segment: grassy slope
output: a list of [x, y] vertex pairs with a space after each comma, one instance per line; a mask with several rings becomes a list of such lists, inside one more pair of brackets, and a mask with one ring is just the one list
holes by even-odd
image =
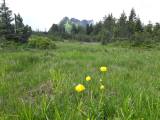
[[[25, 120], [38, 119], [46, 119], [67, 120], [71, 119], [76, 120], [86, 120], [87, 118], [94, 119], [130, 119], [158, 120], [160, 117], [160, 76], [159, 72], [160, 70], [160, 51], [153, 49], [149, 50], [102, 46], [97, 44], [63, 43], [58, 43], [58, 49], [46, 51], [37, 50], [23, 51], [0, 51], [0, 119], [21, 119]], [[86, 87], [86, 92], [78, 94], [74, 90], [74, 86], [79, 83], [83, 83]], [[99, 67], [103, 65], [107, 65], [109, 70], [107, 74], [102, 75], [99, 71]], [[99, 79], [103, 77], [103, 83], [106, 89], [103, 92], [99, 90]], [[88, 83], [84, 81], [86, 75], [91, 75], [93, 80]], [[103, 98], [101, 103], [99, 98]]]

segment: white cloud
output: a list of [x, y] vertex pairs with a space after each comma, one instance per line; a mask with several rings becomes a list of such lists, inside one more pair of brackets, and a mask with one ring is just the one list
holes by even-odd
[[6, 1], [15, 14], [19, 12], [23, 18], [25, 23], [30, 25], [35, 29], [39, 28], [40, 30], [49, 29], [50, 26], [54, 23], [58, 23], [64, 16], [73, 17], [80, 19], [93, 19], [94, 21], [98, 21], [102, 19], [107, 14], [112, 12], [115, 17], [118, 18], [122, 12], [124, 10], [128, 16], [132, 7], [134, 7], [136, 11], [136, 12], [140, 17], [144, 23], [148, 23], [149, 19], [150, 20], [154, 23], [156, 22], [160, 22], [160, 15], [159, 13], [160, 9], [159, 5], [160, 1], [158, 0], [6, 0]]

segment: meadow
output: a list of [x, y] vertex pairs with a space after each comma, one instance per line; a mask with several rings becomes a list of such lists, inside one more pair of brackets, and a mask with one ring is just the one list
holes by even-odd
[[[103, 46], [97, 43], [63, 42], [57, 42], [57, 48], [48, 50], [29, 49], [7, 50], [0, 49], [0, 120], [159, 120], [160, 118], [160, 50], [152, 48], [150, 49], [134, 48], [110, 45]], [[77, 92], [74, 87], [79, 84], [85, 85], [85, 90], [81, 92]], [[103, 73], [99, 70], [101, 66], [106, 66], [109, 70]], [[86, 82], [86, 76], [90, 76], [91, 80]], [[100, 89], [101, 85], [103, 85], [105, 89]]]

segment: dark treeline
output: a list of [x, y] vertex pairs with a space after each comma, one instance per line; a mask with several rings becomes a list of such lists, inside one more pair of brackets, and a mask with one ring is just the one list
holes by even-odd
[[160, 24], [158, 23], [157, 23], [154, 25], [149, 22], [149, 24], [145, 25], [144, 25], [139, 17], [137, 17], [135, 10], [132, 8], [129, 16], [127, 17], [124, 11], [123, 13], [122, 13], [119, 19], [116, 19], [112, 14], [108, 14], [110, 15], [104, 17], [102, 21], [99, 22], [94, 25], [93, 24], [89, 24], [85, 27], [83, 27], [79, 25], [72, 24], [71, 32], [68, 33], [64, 25], [60, 23], [61, 24], [53, 24], [49, 31], [49, 35], [53, 35], [60, 36], [65, 39], [73, 39], [81, 41], [94, 42], [100, 41], [103, 43], [101, 44], [106, 44], [110, 42], [116, 41], [120, 41], [127, 40], [134, 43], [134, 45], [138, 45], [142, 43], [147, 43], [156, 42], [160, 41]]
[[12, 16], [12, 11], [6, 6], [6, 2], [7, 1], [3, 0], [3, 2], [0, 7], [0, 40], [3, 41], [13, 41], [22, 42], [26, 42], [30, 36], [32, 31], [30, 26], [26, 25], [24, 25], [22, 17], [21, 17], [19, 13], [18, 15], [14, 14], [14, 19]]
[[[34, 33], [35, 35], [42, 36], [46, 36], [55, 38], [51, 40], [57, 40], [68, 39], [81, 41], [92, 42], [100, 42], [103, 44], [105, 44], [116, 41], [128, 41], [132, 43], [134, 44], [132, 45], [141, 45], [142, 43], [146, 43], [148, 44], [156, 42], [160, 42], [160, 23], [153, 24], [152, 25], [150, 21], [147, 25], [144, 25], [140, 18], [136, 14], [135, 10], [131, 9], [130, 15], [128, 16], [127, 17], [124, 11], [120, 16], [121, 17], [117, 19], [111, 14], [109, 14], [103, 18], [103, 20], [95, 24], [90, 23], [85, 25], [82, 25], [77, 22], [77, 19], [73, 19], [76, 23], [76, 24], [71, 21], [66, 17], [58, 24], [53, 24], [49, 30], [48, 32], [33, 32], [32, 31], [30, 26], [26, 25], [24, 25], [22, 17], [21, 17], [19, 13], [18, 15], [14, 14], [14, 18], [12, 12], [6, 5], [6, 1], [2, 0], [2, 4], [0, 6], [0, 41], [11, 41], [22, 42], [26, 42], [31, 35], [31, 33]], [[86, 23], [87, 19], [80, 22]]]

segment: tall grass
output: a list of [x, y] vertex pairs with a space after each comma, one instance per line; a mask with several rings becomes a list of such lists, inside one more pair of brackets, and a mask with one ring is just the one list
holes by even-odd
[[[57, 120], [125, 120], [160, 120], [160, 73], [159, 75], [160, 67], [160, 51], [153, 49], [148, 50], [144, 49], [125, 48], [112, 46], [104, 46], [94, 43], [89, 44], [85, 43], [57, 43], [57, 50], [28, 50], [10, 52], [12, 51], [0, 51], [0, 119], [15, 120]], [[79, 83], [83, 84], [86, 88], [84, 92], [78, 93], [73, 89]], [[101, 66], [108, 66], [108, 72], [102, 75], [98, 68]], [[103, 84], [105, 87], [104, 91], [100, 90], [100, 78], [103, 78]], [[93, 79], [88, 82], [85, 81], [85, 77], [89, 75]]]

